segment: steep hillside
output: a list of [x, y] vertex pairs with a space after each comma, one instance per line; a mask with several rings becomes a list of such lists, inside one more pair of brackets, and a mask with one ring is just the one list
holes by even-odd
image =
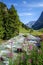
[[32, 27], [33, 29], [37, 30], [43, 28], [43, 12], [42, 12], [39, 18]]

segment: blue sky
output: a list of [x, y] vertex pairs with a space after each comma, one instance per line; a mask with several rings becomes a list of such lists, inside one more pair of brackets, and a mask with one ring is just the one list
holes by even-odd
[[21, 22], [26, 23], [30, 22], [31, 21], [36, 21], [39, 17], [41, 13], [43, 10], [43, 0], [0, 0], [0, 1], [4, 2], [7, 6], [9, 9], [12, 4], [15, 6], [15, 7], [18, 13], [19, 17], [21, 21]]

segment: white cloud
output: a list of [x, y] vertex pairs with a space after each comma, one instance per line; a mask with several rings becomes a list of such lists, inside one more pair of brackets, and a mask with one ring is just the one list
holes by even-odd
[[[22, 2], [25, 3], [23, 4], [22, 5], [22, 6], [27, 7], [43, 7], [43, 2], [35, 3], [30, 3], [30, 4], [25, 1]], [[25, 4], [27, 5], [23, 5]]]
[[17, 3], [13, 3], [14, 6], [18, 6], [18, 4]]
[[18, 3], [8, 3], [8, 5], [11, 5], [18, 6]]
[[26, 4], [27, 2], [28, 1], [23, 1], [23, 4]]
[[28, 4], [25, 6], [30, 7], [43, 7], [43, 3], [36, 3], [32, 4]]
[[43, 7], [43, 3], [39, 3], [38, 5], [39, 7]]
[[33, 13], [29, 13], [25, 12], [26, 13], [19, 13], [19, 16], [31, 16], [32, 14]]
[[30, 7], [43, 7], [43, 3], [36, 3], [34, 4], [27, 5]]

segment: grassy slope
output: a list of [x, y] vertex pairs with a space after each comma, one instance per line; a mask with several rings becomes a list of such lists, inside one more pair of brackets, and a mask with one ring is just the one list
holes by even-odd
[[35, 30], [30, 34], [35, 35], [41, 35], [43, 33]]
[[[30, 33], [30, 28], [29, 30], [27, 30], [21, 26], [19, 29], [19, 32], [22, 33], [27, 34], [25, 33]], [[33, 35], [41, 35], [42, 34], [41, 30], [40, 32], [35, 30], [34, 29], [31, 33]]]
[[28, 30], [27, 30], [21, 26], [20, 25], [19, 32], [22, 33], [28, 33], [30, 31]]

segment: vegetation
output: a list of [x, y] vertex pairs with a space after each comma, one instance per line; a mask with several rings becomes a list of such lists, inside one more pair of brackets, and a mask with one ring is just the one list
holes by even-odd
[[17, 12], [14, 7], [13, 4], [9, 10], [6, 5], [4, 3], [0, 2], [0, 39], [9, 39], [14, 36], [18, 34], [19, 32], [19, 26], [20, 22], [19, 18], [17, 14]]
[[[34, 49], [32, 50], [30, 55], [27, 55], [25, 52], [19, 55], [16, 60], [14, 60], [12, 65], [43, 65], [43, 42], [41, 42], [41, 48], [40, 49], [36, 48], [38, 49]], [[9, 65], [10, 65], [10, 64], [9, 63]]]
[[38, 31], [41, 32], [43, 33], [43, 28], [42, 28]]

